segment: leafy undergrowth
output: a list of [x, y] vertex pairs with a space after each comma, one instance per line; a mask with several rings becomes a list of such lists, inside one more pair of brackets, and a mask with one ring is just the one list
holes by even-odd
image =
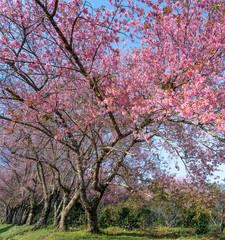
[[212, 234], [197, 236], [191, 229], [175, 228], [158, 228], [149, 230], [141, 231], [142, 230], [126, 231], [124, 232], [122, 229], [113, 227], [102, 230], [102, 233], [97, 235], [93, 235], [86, 233], [86, 231], [79, 228], [70, 229], [66, 232], [57, 232], [54, 228], [50, 226], [44, 229], [33, 231], [23, 232], [31, 227], [24, 226], [15, 226], [2, 224], [0, 227], [0, 240], [8, 239], [13, 240], [60, 240], [73, 240], [86, 239], [93, 240], [97, 239], [102, 240], [108, 240], [106, 239], [117, 240], [121, 239], [124, 240], [148, 240], [165, 239], [170, 240], [174, 239], [181, 240], [225, 240], [225, 234]]

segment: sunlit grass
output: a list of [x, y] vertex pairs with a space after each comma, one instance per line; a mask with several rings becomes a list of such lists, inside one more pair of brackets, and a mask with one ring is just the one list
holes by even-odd
[[210, 234], [207, 235], [197, 236], [192, 229], [176, 228], [169, 228], [163, 227], [146, 230], [123, 231], [123, 229], [115, 227], [112, 227], [102, 230], [101, 234], [95, 235], [91, 235], [81, 228], [76, 228], [70, 229], [65, 232], [58, 231], [51, 226], [46, 228], [34, 231], [23, 232], [31, 227], [29, 226], [15, 226], [2, 224], [0, 227], [0, 240], [8, 238], [12, 240], [79, 240], [83, 239], [94, 240], [96, 239], [101, 240], [108, 240], [106, 239], [117, 240], [121, 239], [124, 240], [153, 240], [160, 239], [175, 240], [173, 239], [182, 240], [225, 240], [225, 235], [221, 234], [214, 235]]

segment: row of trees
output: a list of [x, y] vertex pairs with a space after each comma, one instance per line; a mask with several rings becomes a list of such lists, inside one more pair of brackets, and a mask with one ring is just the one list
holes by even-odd
[[[172, 227], [187, 227], [195, 228], [197, 234], [207, 233], [209, 231], [213, 231], [222, 232], [224, 228], [224, 186], [211, 184], [207, 185], [199, 185], [197, 186], [186, 179], [179, 180], [177, 179], [173, 179], [173, 183], [168, 187], [166, 183], [164, 188], [157, 191], [153, 194], [151, 199], [138, 195], [127, 196], [127, 197], [113, 204], [106, 201], [101, 204], [99, 215], [99, 222], [102, 227], [117, 226], [122, 227], [126, 230], [132, 230], [132, 228], [140, 228], [144, 229], [161, 226]], [[153, 190], [152, 186], [148, 186], [148, 190]]]
[[[98, 221], [101, 228], [116, 226], [125, 228], [123, 230], [131, 230], [134, 228], [140, 228], [144, 229], [159, 226], [175, 227], [179, 226], [195, 228], [197, 234], [207, 233], [211, 224], [211, 230], [218, 231], [223, 231], [224, 227], [225, 214], [224, 201], [224, 186], [220, 185], [210, 184], [204, 185], [191, 182], [190, 179], [177, 179], [175, 176], [154, 178], [149, 185], [139, 187], [139, 192], [116, 185], [110, 187], [101, 202], [98, 209]], [[61, 192], [56, 180], [45, 178], [51, 181], [50, 187], [54, 181], [56, 191], [52, 194], [49, 190], [50, 199], [48, 212], [44, 210], [45, 200], [41, 191], [41, 182], [36, 182], [36, 191], [31, 192], [32, 184], [28, 183], [28, 173], [26, 168], [27, 175], [26, 180], [22, 183], [21, 173], [14, 172], [11, 176], [11, 181], [5, 182], [1, 182], [1, 191], [4, 193], [1, 196], [1, 206], [2, 213], [1, 220], [3, 223], [23, 225], [22, 224], [37, 226], [36, 225], [44, 215], [45, 225], [52, 224], [57, 228], [61, 229], [67, 227], [82, 226], [87, 224], [87, 216], [78, 197], [72, 206], [65, 215], [65, 208], [68, 208], [69, 202], [73, 195], [72, 190], [68, 195], [66, 204], [63, 190]], [[13, 183], [13, 189], [8, 183]], [[17, 185], [12, 182], [16, 180]]]
[[[110, 0], [111, 8], [102, 7], [93, 9], [88, 2], [79, 0], [64, 1], [60, 0], [50, 1], [31, 0], [19, 1], [3, 0], [0, 4], [0, 62], [1, 80], [0, 85], [1, 157], [2, 161], [1, 178], [1, 185], [7, 185], [11, 191], [6, 188], [0, 193], [9, 200], [4, 202], [9, 218], [17, 206], [18, 222], [25, 222], [28, 210], [31, 215], [36, 203], [42, 202], [43, 206], [41, 217], [35, 225], [35, 229], [44, 226], [51, 207], [55, 205], [55, 225], [65, 229], [65, 220], [73, 205], [80, 199], [88, 220], [87, 230], [93, 233], [98, 232], [97, 208], [110, 187], [121, 184], [134, 191], [139, 189], [140, 184], [149, 183], [153, 176], [161, 175], [157, 153], [165, 149], [171, 157], [182, 161], [195, 181], [202, 181], [212, 174], [224, 161], [224, 89], [225, 5], [219, 1], [195, 0], [175, 1], [171, 0], [154, 2], [144, 0], [140, 2]], [[127, 49], [125, 41], [135, 42], [138, 48]], [[13, 197], [12, 192], [18, 192], [18, 198]]]

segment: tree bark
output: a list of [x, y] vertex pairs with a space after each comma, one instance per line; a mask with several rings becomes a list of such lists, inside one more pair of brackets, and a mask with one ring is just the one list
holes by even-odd
[[[37, 165], [37, 170], [38, 176], [42, 186], [43, 194], [43, 198], [44, 204], [41, 215], [38, 221], [34, 226], [32, 229], [32, 230], [36, 230], [42, 228], [43, 228], [46, 226], [48, 217], [50, 213], [51, 209], [51, 202], [53, 195], [52, 193], [49, 197], [49, 194], [47, 190], [47, 185], [46, 181], [42, 164], [38, 162]], [[37, 155], [36, 151], [34, 150], [33, 150], [36, 155]], [[38, 155], [37, 158], [38, 160]]]
[[24, 209], [21, 221], [21, 224], [25, 224], [28, 218], [28, 217], [30, 210], [28, 207], [24, 207], [26, 208]]
[[70, 201], [68, 203], [68, 196], [64, 194], [63, 205], [62, 211], [60, 217], [59, 228], [58, 226], [59, 230], [65, 230], [67, 227], [67, 218], [70, 212], [73, 207], [77, 202], [79, 198], [80, 193], [78, 192], [80, 191], [76, 191]]
[[22, 220], [25, 209], [25, 207], [26, 206], [22, 205], [18, 207], [17, 208], [14, 215], [13, 220], [13, 224], [17, 225], [21, 225], [22, 224]]
[[98, 226], [97, 209], [98, 205], [94, 206], [90, 208], [86, 208], [85, 210], [87, 215], [87, 232], [94, 234], [95, 234], [100, 232]]
[[30, 207], [28, 217], [26, 221], [26, 225], [31, 225], [33, 222], [34, 214], [35, 206], [35, 202], [33, 198], [30, 200]]
[[58, 205], [58, 201], [55, 201], [54, 206], [54, 224], [53, 222], [54, 227], [58, 227], [59, 221], [60, 221], [60, 217], [59, 213], [62, 206], [62, 199]]
[[63, 194], [63, 205], [62, 210], [60, 215], [60, 219], [58, 228], [61, 230], [66, 230], [67, 226], [66, 225], [66, 219], [68, 215], [67, 213], [66, 215], [65, 209], [69, 199], [69, 191], [64, 191]]
[[46, 227], [48, 217], [50, 213], [51, 209], [51, 198], [47, 199], [45, 199], [44, 202], [44, 204], [41, 215], [38, 221], [34, 226], [32, 229], [33, 230], [35, 230]]
[[6, 210], [5, 219], [4, 218], [3, 223], [7, 224], [11, 224], [12, 223], [15, 211], [15, 209], [8, 206], [7, 206]]
[[54, 192], [49, 195], [51, 196], [46, 195], [44, 198], [44, 204], [41, 215], [38, 221], [34, 226], [32, 229], [33, 230], [35, 230], [46, 227], [47, 223], [48, 217], [54, 204], [57, 199], [58, 195], [58, 191], [56, 189]]
[[87, 232], [92, 233], [90, 234], [95, 234], [100, 232], [98, 226], [98, 221], [97, 212], [98, 206], [102, 197], [104, 190], [96, 196], [95, 197], [92, 201], [90, 201], [87, 199], [85, 191], [81, 192], [81, 199], [83, 207], [84, 207], [87, 219]]

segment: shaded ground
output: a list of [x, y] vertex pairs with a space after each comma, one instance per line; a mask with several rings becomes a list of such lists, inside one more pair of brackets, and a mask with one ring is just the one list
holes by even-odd
[[10, 231], [8, 230], [14, 226], [12, 225], [6, 225], [4, 228], [4, 224], [2, 228], [0, 226], [0, 237], [1, 235], [1, 234], [7, 231]]

